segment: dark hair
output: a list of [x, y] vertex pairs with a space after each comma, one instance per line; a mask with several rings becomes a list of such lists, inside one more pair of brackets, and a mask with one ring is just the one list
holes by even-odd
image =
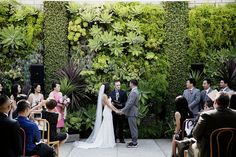
[[57, 104], [56, 100], [52, 99], [51, 99], [47, 101], [46, 104], [46, 108], [51, 110], [55, 108], [57, 105]]
[[39, 86], [42, 86], [38, 83], [34, 83], [31, 90], [31, 93], [35, 93], [35, 89]]
[[53, 82], [52, 85], [52, 90], [54, 90], [54, 88], [55, 88], [57, 84], [60, 84], [57, 82]]
[[220, 107], [227, 108], [229, 105], [230, 98], [229, 97], [226, 93], [221, 93], [220, 95], [216, 100], [217, 103]]
[[175, 101], [176, 111], [180, 113], [181, 117], [181, 118], [183, 121], [188, 118], [192, 118], [193, 116], [193, 114], [190, 110], [188, 106], [188, 103], [186, 98], [182, 96], [178, 96], [180, 97], [177, 97]]
[[233, 94], [230, 99], [230, 107], [231, 109], [235, 109], [236, 111], [236, 94]]
[[0, 95], [0, 107], [4, 105], [9, 99], [9, 97], [3, 94], [4, 95]]
[[[17, 83], [18, 84], [14, 84], [12, 87], [12, 88], [11, 92], [15, 100], [16, 100], [17, 96], [17, 95], [22, 93], [22, 90], [19, 94], [18, 90], [18, 86], [22, 87], [21, 86], [21, 85]], [[21, 89], [22, 89], [22, 88], [21, 87]]]
[[130, 83], [131, 83], [136, 86], [138, 86], [138, 81], [136, 79], [132, 79], [131, 81], [130, 79]]
[[208, 85], [209, 83], [211, 86], [211, 80], [207, 78], [206, 78], [202, 81], [206, 81]]
[[213, 101], [209, 100], [205, 102], [208, 108], [212, 108], [213, 106]]
[[219, 81], [224, 81], [224, 83], [229, 85], [230, 83], [231, 82], [227, 79], [223, 78]]
[[191, 85], [192, 83], [194, 87], [195, 85], [196, 87], [196, 80], [194, 78], [190, 78], [186, 81], [189, 81]]
[[122, 82], [118, 79], [114, 81], [114, 83], [118, 82]]
[[28, 100], [19, 100], [21, 101], [17, 102], [17, 111], [19, 112], [23, 112], [27, 109], [30, 109], [30, 104], [26, 101]]
[[109, 83], [105, 82], [107, 83], [102, 84], [105, 86], [104, 93], [107, 95], [109, 95], [109, 92], [110, 88]]

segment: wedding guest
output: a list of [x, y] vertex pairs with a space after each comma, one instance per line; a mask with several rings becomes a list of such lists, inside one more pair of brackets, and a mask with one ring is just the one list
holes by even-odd
[[22, 147], [22, 143], [20, 133], [20, 127], [19, 123], [15, 120], [9, 118], [8, 115], [8, 114], [11, 109], [11, 105], [12, 101], [5, 95], [0, 95], [0, 140], [0, 146], [1, 144], [0, 155], [3, 157], [17, 157], [21, 155]]
[[17, 83], [12, 86], [11, 94], [12, 94], [10, 98], [11, 98], [11, 99], [16, 101], [17, 97], [20, 97], [22, 93], [22, 86], [19, 84]]
[[42, 111], [42, 118], [47, 120], [49, 122], [50, 126], [50, 141], [60, 141], [60, 145], [64, 143], [65, 143], [69, 136], [67, 133], [57, 133], [57, 125], [59, 114], [56, 112], [55, 107], [57, 106], [57, 102], [53, 99], [50, 99], [46, 101], [46, 106], [47, 110], [46, 111]]
[[230, 108], [236, 110], [236, 94], [232, 94], [230, 100]]
[[185, 97], [188, 103], [188, 105], [194, 116], [195, 117], [197, 116], [200, 108], [200, 104], [201, 94], [199, 89], [195, 88], [196, 84], [196, 83], [195, 79], [191, 78], [187, 80], [186, 85], [187, 89], [183, 91], [183, 97]]
[[[116, 80], [115, 83], [115, 88], [110, 94], [110, 96], [112, 100], [114, 106], [118, 109], [123, 109], [127, 100], [127, 95], [125, 91], [121, 90], [121, 84], [120, 80]], [[115, 139], [119, 138], [119, 142], [121, 143], [125, 143], [124, 136], [124, 131], [125, 115], [120, 115], [116, 114], [113, 110], [112, 114], [113, 116], [113, 121], [114, 129]], [[118, 132], [118, 136], [117, 134]]]
[[206, 102], [212, 100], [208, 97], [207, 93], [208, 95], [213, 89], [211, 87], [211, 80], [209, 79], [204, 79], [203, 82], [202, 87], [203, 85], [203, 90], [201, 92], [201, 101], [200, 99], [201, 105], [201, 109], [204, 109], [204, 106]]
[[20, 125], [24, 130], [26, 134], [27, 139], [26, 142], [26, 155], [28, 156], [37, 155], [41, 157], [54, 157], [55, 155], [55, 151], [51, 147], [44, 143], [36, 144], [40, 142], [41, 138], [40, 132], [38, 126], [33, 122], [28, 119], [28, 117], [30, 113], [30, 105], [28, 101], [24, 100], [20, 100], [17, 105], [17, 108], [19, 116], [16, 118]]
[[60, 131], [63, 127], [64, 129], [64, 108], [65, 106], [63, 104], [63, 96], [61, 92], [60, 91], [60, 84], [58, 83], [54, 83], [56, 82], [52, 83], [52, 91], [49, 95], [49, 98], [53, 98], [57, 103], [56, 110], [59, 114], [60, 115], [59, 118], [57, 125], [58, 131]]
[[205, 112], [202, 112], [202, 113], [196, 126], [193, 131], [193, 135], [194, 137], [197, 141], [197, 148], [194, 149], [199, 149], [200, 155], [202, 157], [209, 157], [210, 155], [210, 136], [213, 131], [220, 128], [230, 127], [232, 128], [236, 128], [236, 122], [235, 124], [236, 118], [236, 111], [232, 110], [228, 108], [230, 99], [229, 100], [229, 96], [225, 93], [221, 93], [214, 103], [214, 108], [216, 109]]
[[229, 82], [230, 84], [229, 80], [225, 79], [221, 79], [220, 82], [220, 86], [221, 90], [219, 90], [226, 93], [230, 93], [234, 91], [229, 88]]
[[186, 119], [193, 118], [193, 114], [190, 110], [188, 106], [188, 103], [185, 97], [181, 96], [178, 96], [177, 98], [176, 96], [175, 103], [176, 110], [175, 115], [175, 121], [176, 125], [174, 134], [172, 142], [172, 157], [176, 157], [176, 140], [181, 140], [183, 139], [182, 134], [182, 128], [183, 124]]
[[31, 108], [35, 107], [36, 106], [41, 102], [45, 99], [44, 98], [43, 94], [41, 94], [41, 88], [40, 84], [34, 84], [31, 91], [33, 92], [29, 95], [28, 100], [30, 102]]

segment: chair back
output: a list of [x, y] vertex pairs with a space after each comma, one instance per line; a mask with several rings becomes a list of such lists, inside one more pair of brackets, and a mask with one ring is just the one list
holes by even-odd
[[213, 131], [210, 136], [210, 157], [235, 157], [236, 155], [236, 129], [234, 128], [220, 128]]
[[182, 131], [182, 138], [184, 138], [187, 134], [187, 137], [190, 137], [192, 135], [192, 131], [194, 127], [195, 123], [194, 118], [189, 118], [191, 119], [187, 119], [183, 122]]
[[20, 133], [22, 141], [23, 147], [22, 146], [23, 151], [22, 149], [22, 155], [25, 156], [26, 144], [26, 134], [23, 128], [20, 127]]
[[[39, 128], [39, 131], [40, 129], [42, 133], [41, 136], [42, 134], [41, 140], [43, 143], [47, 143], [50, 142], [50, 127], [49, 123], [46, 119], [42, 119], [39, 118], [35, 119], [35, 121], [37, 124]], [[47, 131], [47, 135], [45, 140], [45, 138], [45, 131]]]

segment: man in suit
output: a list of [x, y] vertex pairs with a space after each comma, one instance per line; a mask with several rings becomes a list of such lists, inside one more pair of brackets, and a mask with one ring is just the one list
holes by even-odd
[[199, 120], [196, 126], [193, 131], [193, 136], [197, 141], [197, 148], [199, 149], [200, 153], [200, 157], [209, 157], [210, 155], [210, 136], [213, 131], [217, 129], [227, 127], [236, 128], [236, 122], [235, 124], [236, 118], [236, 114], [235, 110], [232, 110], [228, 108], [229, 102], [229, 97], [226, 93], [222, 93], [216, 100], [214, 104], [214, 106], [215, 110], [211, 110], [206, 112], [203, 112], [200, 116]]
[[28, 156], [37, 155], [41, 157], [55, 157], [55, 152], [53, 148], [48, 145], [44, 143], [36, 144], [40, 142], [41, 138], [40, 132], [38, 126], [33, 122], [28, 119], [28, 117], [30, 113], [30, 104], [28, 101], [24, 100], [20, 100], [17, 104], [17, 108], [18, 114], [17, 120], [22, 128], [23, 128], [26, 134], [27, 139], [26, 146], [26, 155]]
[[[121, 90], [121, 84], [120, 80], [116, 80], [115, 83], [115, 90], [112, 91], [110, 95], [111, 98], [114, 106], [118, 109], [123, 109], [127, 100], [127, 95], [125, 91]], [[125, 115], [121, 115], [117, 114], [114, 112], [112, 112], [113, 116], [113, 120], [114, 130], [115, 137], [116, 139], [119, 138], [120, 142], [121, 143], [125, 143], [124, 138], [124, 128], [123, 128], [125, 121]], [[118, 132], [118, 137], [117, 135]]]
[[203, 83], [202, 87], [203, 85], [203, 90], [201, 92], [201, 102], [200, 100], [201, 104], [200, 102], [201, 106], [200, 105], [201, 109], [204, 109], [204, 106], [206, 102], [210, 102], [212, 100], [208, 97], [207, 93], [208, 95], [213, 89], [211, 87], [211, 80], [209, 79], [205, 79], [204, 78]]
[[219, 90], [225, 93], [231, 93], [234, 91], [230, 89], [229, 86], [229, 80], [225, 79], [221, 79], [220, 82], [220, 86], [221, 90]]
[[200, 90], [196, 88], [195, 87], [196, 83], [195, 79], [191, 78], [189, 79], [188, 79], [186, 83], [187, 88], [188, 89], [184, 90], [183, 95], [187, 100], [188, 101], [188, 105], [194, 116], [195, 117], [197, 117], [200, 107], [200, 101], [201, 97]]
[[122, 110], [121, 108], [120, 114], [125, 114], [127, 116], [130, 130], [132, 139], [132, 142], [128, 143], [127, 146], [129, 148], [137, 148], [138, 144], [137, 140], [138, 138], [138, 131], [137, 124], [138, 110], [139, 94], [137, 86], [138, 86], [138, 81], [134, 79], [130, 81], [130, 88], [132, 89], [128, 97], [128, 99], [126, 103], [124, 108]]
[[0, 143], [1, 146], [0, 151], [0, 156], [3, 157], [16, 157], [22, 155], [22, 144], [20, 132], [20, 128], [19, 123], [15, 120], [9, 118], [8, 115], [9, 111], [11, 110], [11, 106], [13, 102], [11, 102], [9, 98], [5, 95], [0, 95], [0, 140], [1, 138]]

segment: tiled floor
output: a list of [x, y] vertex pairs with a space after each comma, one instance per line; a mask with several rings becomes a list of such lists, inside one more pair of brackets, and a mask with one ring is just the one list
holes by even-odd
[[[128, 149], [125, 144], [117, 144], [116, 148], [108, 149], [80, 149], [73, 147], [73, 143], [67, 143], [63, 145], [60, 149], [60, 157], [170, 157], [171, 151], [171, 140], [169, 139], [159, 139], [155, 140], [151, 139], [142, 139], [144, 140], [139, 140], [139, 147], [134, 149]], [[130, 140], [125, 140], [128, 141]]]

